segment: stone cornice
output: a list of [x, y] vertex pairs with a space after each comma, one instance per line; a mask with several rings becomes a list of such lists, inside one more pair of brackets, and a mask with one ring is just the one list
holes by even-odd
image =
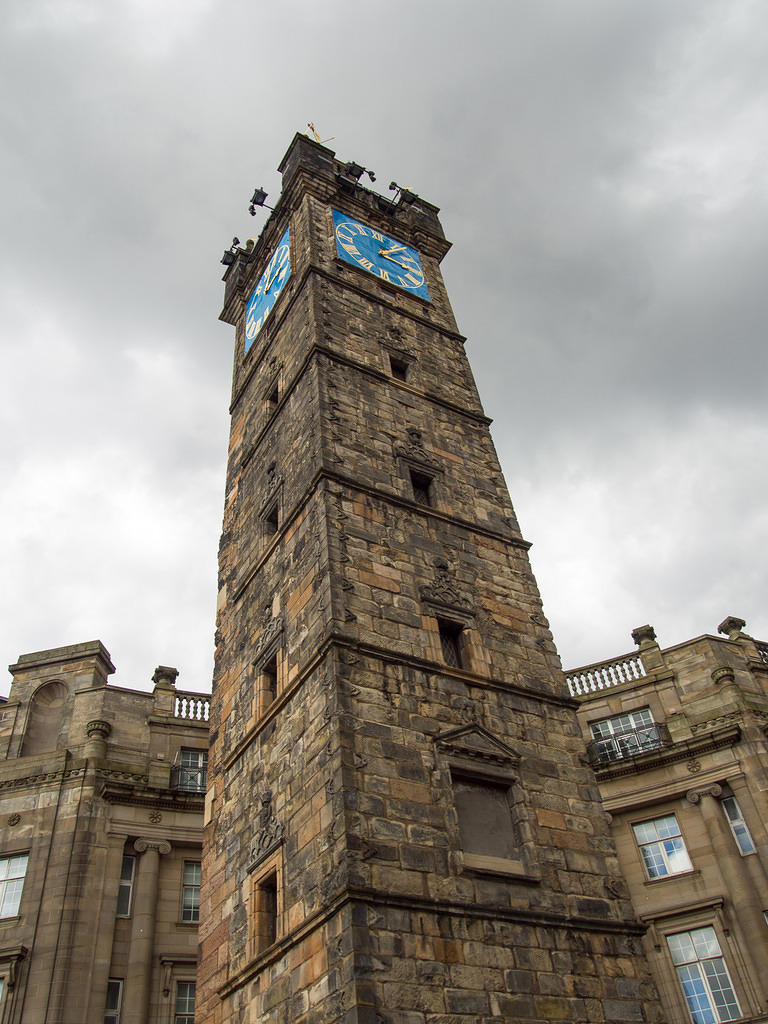
[[[316, 353], [321, 353], [359, 371], [364, 375], [417, 395], [460, 415], [489, 426], [493, 421], [481, 411], [472, 410], [437, 395], [391, 377], [383, 371], [354, 359], [346, 353], [325, 344], [315, 342], [309, 348], [290, 381], [286, 383], [277, 411], [286, 400], [306, 370]], [[264, 361], [270, 348], [270, 344], [264, 344], [258, 351], [240, 382], [229, 407], [229, 413], [233, 413], [248, 387], [249, 383]], [[464, 335], [426, 320], [414, 317], [435, 333], [453, 339], [463, 344], [467, 341]], [[291, 293], [279, 321], [273, 325], [271, 333], [275, 333], [299, 295], [300, 288], [298, 283]], [[313, 270], [321, 276], [328, 277], [335, 282], [347, 287], [347, 283], [316, 268], [308, 267], [297, 281], [303, 283]], [[393, 307], [399, 312], [404, 312], [398, 307]]]
[[532, 543], [512, 533], [503, 532], [456, 516], [443, 513], [432, 507], [426, 507], [407, 498], [363, 484], [353, 478], [321, 466], [314, 475], [304, 493], [286, 516], [278, 532], [271, 538], [271, 542], [234, 590], [234, 601], [239, 600], [263, 565], [269, 561], [280, 539], [300, 515], [316, 490], [321, 480], [328, 480], [364, 495], [368, 495], [397, 507], [404, 508], [422, 515], [426, 518], [461, 527], [474, 534], [500, 541], [520, 550], [529, 551]]
[[230, 750], [221, 752], [219, 758], [225, 771], [231, 767], [262, 731], [282, 710], [332, 648], [352, 651], [356, 655], [367, 656], [392, 664], [401, 664], [424, 672], [428, 675], [440, 675], [460, 680], [471, 685], [517, 695], [537, 704], [543, 702], [554, 706], [575, 709], [578, 703], [567, 694], [561, 695], [526, 688], [518, 684], [491, 677], [482, 676], [465, 670], [453, 668], [447, 665], [394, 652], [388, 649], [358, 642], [343, 634], [333, 632], [325, 639], [313, 656], [303, 667], [289, 686], [285, 688], [269, 706], [267, 711]]
[[115, 672], [109, 653], [99, 640], [73, 645], [26, 654], [21, 656], [18, 662], [9, 666], [9, 670], [12, 674], [16, 674], [23, 670], [27, 670], [47, 665], [60, 665], [87, 660], [94, 658], [102, 663], [107, 668], [107, 675]]
[[29, 787], [37, 787], [47, 783], [72, 778], [77, 778], [83, 775], [85, 771], [85, 767], [74, 767], [35, 774], [11, 778], [0, 781], [0, 790], [19, 789]]
[[121, 785], [118, 781], [111, 782], [105, 781], [98, 795], [107, 803], [128, 806], [147, 807], [164, 810], [201, 813], [204, 807], [204, 794], [195, 794], [172, 790], [154, 790], [147, 788], [146, 776], [143, 780]]
[[[185, 731], [191, 728], [198, 730], [203, 729], [207, 731], [210, 723], [204, 720], [190, 719], [184, 719], [166, 715], [151, 715], [147, 717], [147, 722], [150, 726], [179, 731]], [[209, 699], [209, 695], [201, 693], [200, 697], [205, 697]]]
[[263, 953], [251, 960], [224, 982], [216, 991], [222, 1001], [241, 988], [267, 967], [276, 962], [303, 939], [318, 929], [349, 904], [360, 903], [452, 917], [549, 928], [561, 928], [573, 931], [585, 931], [607, 935], [625, 935], [640, 937], [646, 933], [647, 926], [634, 920], [608, 920], [553, 912], [509, 908], [496, 906], [486, 908], [478, 905], [388, 893], [374, 889], [350, 887], [334, 899], [325, 909], [310, 916], [300, 925], [284, 935]]

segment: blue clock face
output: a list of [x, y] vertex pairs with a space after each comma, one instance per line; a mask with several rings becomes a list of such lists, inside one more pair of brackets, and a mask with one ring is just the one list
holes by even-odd
[[246, 309], [245, 344], [245, 354], [249, 350], [282, 291], [291, 273], [289, 246], [289, 229], [286, 230], [249, 299]]
[[333, 209], [333, 220], [338, 256], [347, 262], [360, 267], [383, 281], [397, 286], [428, 301], [429, 296], [419, 255], [417, 250]]

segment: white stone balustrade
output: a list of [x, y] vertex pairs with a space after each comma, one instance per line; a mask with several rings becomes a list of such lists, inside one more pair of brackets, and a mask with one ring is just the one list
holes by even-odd
[[566, 680], [571, 696], [584, 697], [603, 690], [629, 682], [633, 682], [645, 677], [646, 673], [641, 656], [635, 652], [613, 659], [578, 668], [566, 674]]
[[210, 713], [210, 697], [204, 694], [194, 693], [176, 693], [173, 717], [190, 721], [208, 722]]

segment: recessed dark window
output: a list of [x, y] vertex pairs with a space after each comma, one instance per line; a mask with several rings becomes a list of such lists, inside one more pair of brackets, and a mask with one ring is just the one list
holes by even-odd
[[462, 627], [455, 623], [442, 620], [438, 620], [438, 624], [443, 658], [446, 664], [452, 667], [462, 668], [461, 636]]
[[279, 401], [279, 390], [278, 383], [276, 380], [273, 386], [268, 393], [266, 397], [268, 409], [271, 413], [277, 406]]
[[277, 937], [277, 873], [272, 873], [257, 883], [255, 893], [255, 935], [257, 950], [262, 951], [275, 942]]
[[279, 527], [279, 518], [278, 503], [274, 502], [267, 510], [264, 514], [263, 518], [265, 534], [270, 536], [276, 533]]
[[433, 505], [432, 498], [432, 478], [424, 474], [410, 469], [410, 474], [413, 496], [415, 501], [421, 504], [429, 506]]
[[264, 698], [264, 708], [268, 707], [277, 697], [278, 678], [278, 674], [277, 653], [267, 660], [263, 666], [262, 671], [262, 679]]
[[508, 786], [458, 775], [452, 773], [452, 783], [462, 848], [467, 853], [509, 859], [519, 858], [520, 854], [516, 840], [511, 810]]
[[408, 363], [391, 355], [390, 358], [390, 367], [392, 376], [396, 379], [403, 381], [407, 380], [408, 368]]

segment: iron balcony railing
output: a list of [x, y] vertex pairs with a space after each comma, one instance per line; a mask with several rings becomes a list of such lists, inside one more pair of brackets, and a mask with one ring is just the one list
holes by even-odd
[[206, 789], [207, 775], [207, 769], [203, 767], [189, 767], [177, 765], [172, 767], [171, 772], [171, 788], [182, 792], [199, 793], [205, 793]]
[[654, 723], [650, 725], [594, 740], [587, 747], [589, 761], [594, 766], [601, 765], [637, 756], [662, 747], [670, 745], [671, 741], [667, 727], [661, 723]]

